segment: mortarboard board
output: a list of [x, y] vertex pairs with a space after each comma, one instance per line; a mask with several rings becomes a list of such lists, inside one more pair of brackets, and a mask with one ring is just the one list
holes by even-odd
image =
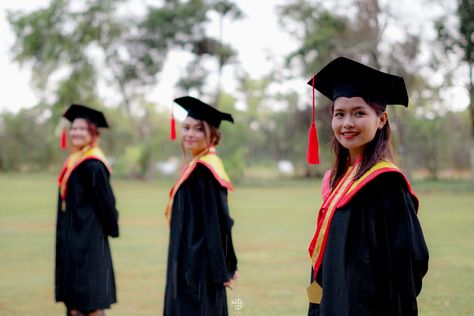
[[311, 164], [319, 164], [317, 131], [315, 125], [314, 115], [315, 111], [315, 99], [314, 90], [316, 89], [328, 98], [333, 101], [342, 96], [347, 97], [361, 97], [369, 101], [373, 101], [379, 103], [384, 106], [390, 104], [400, 104], [408, 107], [408, 96], [405, 84], [403, 78], [380, 71], [344, 57], [338, 57], [329, 63], [308, 81], [308, 84], [312, 86], [312, 120], [309, 132], [307, 156], [307, 162]]
[[72, 122], [77, 118], [82, 118], [87, 119], [94, 123], [97, 127], [102, 128], [108, 128], [109, 126], [107, 122], [103, 113], [83, 105], [76, 104], [72, 104], [66, 111], [63, 115], [66, 119]]
[[221, 121], [225, 120], [233, 123], [234, 122], [233, 118], [230, 114], [222, 112], [211, 106], [203, 102], [198, 99], [188, 96], [177, 98], [173, 100], [188, 112], [188, 116], [192, 117], [196, 119], [205, 121], [214, 127], [219, 128]]
[[314, 77], [314, 88], [333, 101], [337, 98], [342, 96], [347, 97], [354, 97], [358, 96], [368, 100], [377, 102], [382, 105], [395, 104], [400, 104], [408, 107], [408, 96], [406, 86], [402, 77], [397, 76], [380, 71], [344, 57], [338, 57], [329, 63], [316, 74], [307, 84], [312, 85]]

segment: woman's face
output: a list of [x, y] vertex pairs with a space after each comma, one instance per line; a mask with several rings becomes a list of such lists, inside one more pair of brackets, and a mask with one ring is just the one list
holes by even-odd
[[358, 156], [363, 153], [367, 144], [372, 141], [378, 129], [383, 127], [387, 120], [387, 113], [385, 112], [378, 116], [374, 109], [367, 104], [363, 98], [359, 97], [338, 97], [334, 103], [334, 109], [332, 119], [332, 128], [338, 142], [349, 151], [351, 162], [354, 163]]
[[193, 118], [188, 116], [183, 122], [182, 127], [182, 131], [181, 135], [182, 139], [182, 143], [185, 149], [190, 151], [192, 156], [195, 156], [207, 148], [207, 145], [205, 133], [204, 126], [202, 122]]
[[74, 148], [80, 149], [92, 143], [93, 138], [90, 132], [88, 123], [86, 119], [80, 118], [76, 118], [73, 122], [71, 127], [70, 132], [71, 143]]

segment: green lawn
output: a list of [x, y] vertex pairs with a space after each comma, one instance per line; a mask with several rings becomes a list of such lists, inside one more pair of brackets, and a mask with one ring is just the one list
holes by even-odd
[[[314, 231], [316, 212], [320, 202], [318, 181], [286, 181], [281, 184], [274, 181], [268, 184], [239, 187], [230, 197], [231, 213], [235, 220], [234, 241], [239, 260], [240, 280], [233, 291], [228, 291], [229, 307], [232, 315], [305, 315], [307, 306], [306, 293], [310, 267], [306, 249]], [[55, 303], [53, 286], [56, 189], [56, 180], [54, 176], [32, 175], [0, 174], [0, 315], [64, 315], [63, 305]], [[120, 316], [161, 315], [167, 252], [168, 230], [163, 211], [170, 183], [146, 183], [119, 180], [113, 182], [121, 216], [121, 237], [111, 242], [118, 287], [118, 302], [107, 315]], [[452, 190], [420, 184], [419, 194], [421, 201], [420, 217], [430, 251], [430, 267], [419, 301], [421, 316], [463, 316], [474, 315], [474, 240], [473, 236], [474, 218], [474, 194], [465, 190]], [[233, 299], [243, 301], [243, 308], [237, 312], [231, 303]]]

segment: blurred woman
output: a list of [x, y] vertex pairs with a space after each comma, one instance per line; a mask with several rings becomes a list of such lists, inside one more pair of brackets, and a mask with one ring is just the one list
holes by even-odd
[[170, 223], [170, 232], [164, 314], [168, 316], [183, 316], [187, 315], [198, 316], [228, 315], [225, 287], [232, 288], [234, 281], [238, 279], [237, 262], [232, 241], [231, 230], [233, 222], [229, 214], [227, 199], [227, 191], [232, 189], [232, 185], [215, 148], [219, 143], [221, 134], [218, 128], [222, 120], [233, 122], [232, 115], [221, 112], [197, 99], [187, 96], [173, 100], [187, 111], [188, 115], [182, 125], [181, 143], [184, 153], [190, 156], [189, 160], [182, 170], [180, 177], [171, 189], [169, 200], [165, 213]]
[[99, 137], [99, 128], [108, 127], [105, 117], [102, 113], [81, 105], [71, 105], [63, 116], [72, 123], [69, 133], [71, 144], [71, 151], [64, 164], [59, 177], [59, 191], [57, 213], [56, 247], [55, 291], [56, 301], [65, 303], [67, 315], [76, 316], [87, 315], [91, 316], [104, 315], [104, 309], [108, 309], [116, 300], [116, 290], [114, 274], [108, 236], [119, 237], [118, 213], [115, 207], [115, 198], [109, 180], [111, 169], [103, 153], [97, 144]]
[[417, 215], [418, 200], [406, 177], [392, 161], [392, 152], [390, 142], [390, 129], [386, 104], [399, 104], [408, 106], [408, 97], [403, 78], [381, 72], [341, 56], [332, 61], [310, 80], [309, 84], [333, 101], [332, 110], [333, 149], [335, 154], [334, 164], [323, 180], [323, 203], [318, 214], [316, 231], [308, 249], [312, 262], [311, 284], [307, 290], [310, 303], [308, 315], [341, 316], [412, 316], [418, 314], [416, 297], [421, 292], [422, 280], [428, 269], [428, 252]]

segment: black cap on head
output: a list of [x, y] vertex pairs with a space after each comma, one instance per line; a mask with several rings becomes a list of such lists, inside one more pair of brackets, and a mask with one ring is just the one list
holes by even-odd
[[219, 128], [221, 121], [225, 120], [233, 123], [234, 121], [231, 115], [227, 113], [221, 112], [213, 107], [203, 102], [198, 99], [188, 96], [177, 98], [173, 100], [182, 107], [188, 112], [188, 116], [192, 117], [192, 118], [204, 121], [217, 128]]
[[[380, 71], [344, 57], [338, 57], [329, 63], [314, 76], [314, 88], [333, 101], [338, 97], [361, 97], [384, 105], [391, 104], [400, 104], [408, 107], [408, 96], [403, 77], [396, 76], [386, 73]], [[313, 85], [313, 77], [307, 84]]]
[[108, 128], [109, 126], [107, 122], [103, 113], [83, 105], [76, 104], [72, 104], [66, 111], [62, 116], [72, 122], [77, 118], [82, 118], [86, 119], [90, 121], [100, 128]]

